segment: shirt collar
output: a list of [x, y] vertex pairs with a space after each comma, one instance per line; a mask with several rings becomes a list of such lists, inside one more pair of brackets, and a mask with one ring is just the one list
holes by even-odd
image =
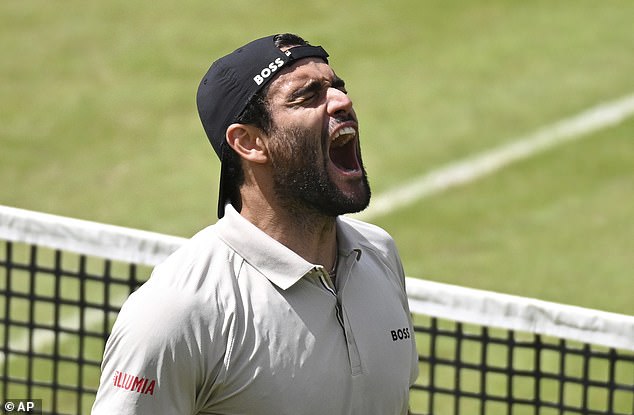
[[264, 275], [269, 280], [283, 290], [287, 289], [316, 267], [282, 244], [271, 237], [239, 214], [232, 205], [227, 204], [225, 208], [225, 215], [217, 223], [218, 234], [220, 238], [251, 265]]
[[[227, 204], [225, 208], [225, 215], [216, 224], [219, 237], [236, 252], [274, 284], [285, 291], [318, 266], [307, 261], [293, 251], [274, 239], [239, 214], [231, 204]], [[361, 254], [357, 232], [340, 216], [337, 220], [338, 255], [347, 257], [354, 253], [357, 261]]]

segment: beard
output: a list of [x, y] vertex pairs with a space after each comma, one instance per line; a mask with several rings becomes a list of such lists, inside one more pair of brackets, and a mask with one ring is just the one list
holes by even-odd
[[324, 133], [317, 139], [310, 131], [297, 128], [272, 126], [271, 135], [275, 137], [275, 145], [271, 146], [271, 158], [273, 169], [273, 182], [276, 195], [284, 207], [291, 213], [297, 216], [312, 214], [331, 217], [336, 217], [343, 214], [360, 212], [369, 205], [371, 192], [366, 172], [359, 153], [358, 158], [362, 174], [360, 191], [347, 194], [340, 189], [328, 172], [329, 156], [327, 150], [328, 134]]

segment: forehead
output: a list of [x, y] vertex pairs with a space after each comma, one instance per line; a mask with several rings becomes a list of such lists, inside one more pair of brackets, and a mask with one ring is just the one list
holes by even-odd
[[270, 82], [268, 97], [272, 97], [279, 94], [285, 94], [292, 93], [293, 91], [311, 81], [331, 81], [335, 79], [336, 75], [330, 66], [325, 62], [318, 58], [306, 58], [299, 61], [290, 67], [284, 68], [274, 80]]

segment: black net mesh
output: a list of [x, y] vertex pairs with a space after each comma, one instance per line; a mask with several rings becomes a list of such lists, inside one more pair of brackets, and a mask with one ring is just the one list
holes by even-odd
[[109, 331], [124, 300], [149, 274], [150, 269], [132, 264], [125, 264], [37, 247], [7, 242], [0, 242], [0, 378], [0, 393], [4, 399], [41, 399], [44, 414], [89, 414], [99, 381], [102, 354]]
[[[150, 274], [150, 268], [0, 240], [0, 392], [3, 399], [42, 399], [43, 414], [71, 414], [90, 413], [100, 376], [100, 363], [106, 339], [122, 303]], [[420, 362], [420, 377], [412, 388], [411, 405], [413, 412], [420, 414], [634, 414], [634, 353], [581, 343], [414, 315]]]
[[412, 391], [412, 401], [416, 403], [417, 412], [430, 414], [634, 414], [634, 353], [583, 343], [420, 316], [415, 317], [421, 374]]

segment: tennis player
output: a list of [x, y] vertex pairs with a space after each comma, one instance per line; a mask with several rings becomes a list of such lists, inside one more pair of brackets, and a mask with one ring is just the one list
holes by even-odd
[[252, 414], [387, 415], [408, 413], [409, 389], [417, 376], [418, 363], [401, 262], [391, 236], [378, 227], [340, 215], [364, 210], [370, 201], [370, 191], [360, 152], [359, 124], [343, 80], [332, 70], [323, 47], [312, 46], [296, 35], [286, 34], [257, 39], [214, 62], [198, 86], [197, 103], [204, 130], [221, 162], [218, 222], [200, 232], [153, 271], [151, 278], [126, 301], [115, 323], [104, 354], [101, 380], [92, 414]]

